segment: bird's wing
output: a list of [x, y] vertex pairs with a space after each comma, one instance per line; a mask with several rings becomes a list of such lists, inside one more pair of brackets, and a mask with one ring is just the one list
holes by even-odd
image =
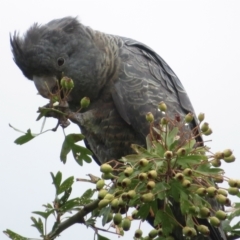
[[161, 116], [161, 114], [158, 110], [157, 106], [159, 102], [164, 101], [168, 107], [168, 114], [173, 117], [176, 114], [183, 116], [190, 112], [194, 113], [194, 110], [187, 94], [183, 86], [178, 78], [172, 70], [163, 59], [150, 48], [143, 44], [133, 40], [125, 38], [121, 38], [122, 44], [120, 47], [120, 53], [121, 65], [118, 78], [115, 83], [113, 93], [112, 95], [117, 109], [121, 116], [127, 123], [132, 125], [137, 131], [141, 131], [142, 134], [146, 135], [147, 131], [147, 123], [145, 120], [145, 116], [147, 112], [152, 112], [156, 118]]

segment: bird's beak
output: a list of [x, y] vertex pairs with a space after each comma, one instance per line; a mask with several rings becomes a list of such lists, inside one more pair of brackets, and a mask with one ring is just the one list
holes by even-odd
[[36, 76], [34, 74], [33, 79], [34, 83], [39, 93], [42, 97], [49, 98], [50, 96], [51, 91], [52, 93], [53, 88], [57, 86], [58, 79], [54, 76], [46, 77], [47, 76], [42, 77]]

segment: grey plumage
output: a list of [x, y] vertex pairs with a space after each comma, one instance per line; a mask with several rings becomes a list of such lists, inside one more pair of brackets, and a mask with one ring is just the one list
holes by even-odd
[[[51, 90], [56, 86], [56, 80], [59, 81], [63, 73], [73, 79], [75, 86], [69, 97], [69, 105], [72, 112], [78, 108], [80, 99], [86, 96], [91, 99], [91, 105], [85, 112], [77, 114], [77, 122], [86, 138], [86, 145], [93, 151], [95, 160], [100, 163], [113, 159], [117, 159], [132, 152], [129, 144], [136, 143], [144, 146], [149, 127], [145, 119], [146, 112], [152, 112], [158, 121], [162, 114], [157, 110], [157, 106], [160, 101], [164, 101], [168, 107], [169, 116], [179, 115], [181, 117], [190, 112], [195, 113], [192, 105], [179, 79], [162, 58], [151, 49], [142, 43], [126, 38], [105, 34], [86, 27], [73, 18], [68, 17], [54, 21], [42, 26], [34, 24], [22, 38], [15, 33], [11, 39], [11, 44], [15, 62], [27, 78], [34, 81], [37, 88], [42, 96], [48, 97], [48, 90], [45, 81]], [[208, 239], [226, 239], [221, 231], [212, 228], [211, 235]], [[196, 127], [196, 120], [194, 120], [190, 128]], [[177, 239], [181, 239], [178, 232], [176, 234]]]

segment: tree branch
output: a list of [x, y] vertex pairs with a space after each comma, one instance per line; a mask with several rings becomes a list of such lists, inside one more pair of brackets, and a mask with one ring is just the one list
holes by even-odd
[[84, 218], [87, 214], [91, 212], [98, 207], [99, 200], [95, 200], [89, 204], [84, 206], [84, 208], [82, 209], [74, 215], [58, 225], [55, 230], [51, 232], [47, 235], [47, 239], [51, 240], [55, 239], [58, 235], [66, 229], [75, 224], [76, 223], [83, 223], [85, 222]]

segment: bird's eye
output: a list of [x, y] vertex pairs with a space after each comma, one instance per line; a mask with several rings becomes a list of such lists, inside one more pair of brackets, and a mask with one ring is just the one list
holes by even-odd
[[65, 61], [63, 57], [59, 57], [57, 60], [57, 62], [58, 66], [62, 66], [63, 65]]

